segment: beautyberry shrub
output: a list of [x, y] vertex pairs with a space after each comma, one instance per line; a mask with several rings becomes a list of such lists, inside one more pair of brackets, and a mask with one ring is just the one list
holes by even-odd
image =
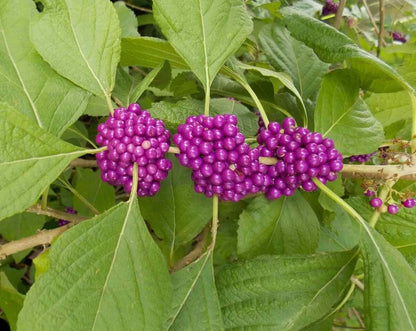
[[160, 182], [164, 180], [167, 176], [172, 164], [170, 160], [165, 158], [165, 154], [169, 150], [170, 144], [170, 132], [164, 127], [164, 123], [160, 120], [152, 118], [149, 112], [143, 109], [137, 104], [133, 103], [126, 108], [118, 108], [114, 112], [106, 121], [98, 126], [98, 134], [96, 137], [96, 143], [102, 146], [107, 146], [107, 150], [96, 154], [97, 163], [101, 171], [101, 176], [102, 180], [112, 185], [123, 185], [124, 189], [127, 193], [131, 192], [132, 184], [133, 167], [134, 163], [138, 163], [138, 187], [137, 192], [138, 196], [153, 196], [160, 190]]

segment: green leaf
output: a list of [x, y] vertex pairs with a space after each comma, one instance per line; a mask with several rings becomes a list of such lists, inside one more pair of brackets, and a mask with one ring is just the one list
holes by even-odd
[[210, 86], [217, 73], [228, 58], [237, 51], [252, 30], [252, 23], [243, 5], [240, 0], [204, 0], [192, 1], [182, 0], [178, 1], [166, 0], [154, 0], [153, 5], [153, 12], [155, 20], [170, 43], [186, 62], [205, 87]]
[[16, 324], [18, 315], [23, 305], [24, 300], [25, 296], [19, 293], [13, 286], [8, 279], [4, 272], [0, 272], [0, 306], [4, 312], [6, 316], [12, 331], [17, 331]]
[[303, 42], [308, 46], [311, 47], [321, 60], [325, 62], [332, 63], [340, 62], [347, 60], [351, 67], [355, 69], [361, 80], [361, 86], [376, 92], [394, 92], [405, 89], [412, 90], [411, 86], [393, 69], [385, 63], [376, 57], [366, 52], [357, 46], [354, 41], [331, 26], [314, 18], [302, 14], [290, 9], [286, 8], [281, 11], [284, 16], [284, 22], [293, 37]]
[[247, 258], [265, 254], [307, 254], [315, 252], [319, 241], [319, 222], [313, 210], [298, 191], [292, 197], [288, 198], [284, 197], [277, 200], [269, 201], [264, 196], [260, 196], [254, 199], [241, 214], [239, 219], [238, 240], [237, 248], [239, 254]]
[[281, 26], [276, 24], [270, 25], [270, 24], [263, 27], [259, 34], [259, 42], [267, 57], [271, 65], [277, 70], [281, 70], [287, 72], [293, 80], [294, 83], [302, 98], [306, 99], [314, 96], [317, 92], [319, 88], [322, 76], [328, 72], [328, 65], [319, 60], [319, 59], [311, 49], [289, 35], [288, 30]]
[[314, 117], [315, 121], [315, 131], [322, 132], [323, 136], [333, 139], [336, 147], [344, 156], [360, 154], [370, 153], [377, 149], [384, 139], [384, 133], [383, 128], [373, 115], [359, 96], [359, 84], [357, 78], [354, 73], [347, 69], [342, 70], [336, 70], [324, 76], [318, 98]]
[[131, 92], [131, 94], [130, 98], [131, 102], [137, 102], [138, 100], [141, 96], [146, 90], [148, 88], [155, 78], [159, 73], [163, 67], [164, 63], [162, 62], [157, 66], [150, 72], [147, 75], [140, 83], [139, 82]]
[[[42, 228], [46, 221], [46, 217], [42, 215], [38, 215], [31, 213], [22, 213], [5, 219], [0, 222], [0, 235], [8, 241], [12, 241], [33, 235]], [[12, 255], [16, 263], [18, 263], [32, 250], [30, 249], [16, 253]]]
[[38, 127], [35, 123], [6, 104], [0, 103], [0, 146], [0, 220], [22, 211], [34, 203], [50, 183], [66, 168], [70, 161], [88, 152], [88, 150], [80, 149], [57, 138], [51, 134]]
[[199, 92], [198, 85], [198, 83], [194, 76], [192, 72], [182, 72], [175, 76], [175, 77], [172, 81], [169, 87], [169, 90], [173, 92], [174, 96], [178, 98], [191, 95]]
[[364, 261], [365, 281], [365, 292], [364, 292], [366, 315], [365, 314], [366, 327], [371, 330], [416, 330], [416, 275], [402, 255], [384, 239], [384, 237], [367, 225], [364, 228], [365, 232], [362, 236], [360, 242]]
[[[78, 169], [75, 178], [74, 188], [100, 212], [104, 212], [106, 210], [111, 208], [115, 203], [115, 192], [114, 187], [102, 181], [100, 175], [100, 171], [93, 171], [90, 169]], [[92, 216], [94, 215], [90, 209], [86, 207], [84, 203], [74, 196], [74, 208], [79, 214], [87, 216]]]
[[174, 289], [174, 296], [173, 307], [167, 329], [170, 330], [223, 330], [223, 325], [221, 312], [215, 285], [212, 252], [208, 253], [195, 262], [173, 274], [171, 277]]
[[137, 330], [161, 330], [168, 316], [172, 298], [172, 287], [164, 258], [149, 233], [140, 212], [136, 197], [132, 197], [128, 203], [121, 203], [105, 213], [74, 227], [63, 234], [52, 247], [49, 257], [50, 261], [50, 269], [39, 278], [29, 291], [18, 321], [19, 330]]
[[352, 251], [305, 256], [265, 256], [226, 266], [220, 270], [216, 278], [217, 289], [222, 311], [225, 329], [243, 329], [260, 330], [264, 329], [281, 330], [299, 330], [326, 315], [331, 309], [343, 296], [343, 292], [350, 283], [350, 278], [355, 266], [357, 250]]
[[172, 157], [173, 168], [169, 173], [167, 179], [162, 182], [160, 191], [153, 197], [140, 198], [140, 205], [143, 216], [156, 234], [160, 238], [170, 247], [170, 259], [174, 257], [174, 252], [177, 248], [190, 242], [200, 233], [211, 217], [212, 201], [201, 194], [197, 194], [194, 190], [190, 169], [180, 166], [176, 159]]
[[408, 91], [400, 91], [393, 93], [372, 93], [369, 97], [364, 99], [365, 102], [376, 118], [381, 124], [385, 127], [394, 123], [401, 120], [406, 120], [412, 117], [412, 106], [410, 97]]
[[129, 9], [126, 5], [124, 1], [118, 1], [113, 4], [118, 16], [120, 24], [121, 32], [121, 37], [134, 37], [139, 36], [138, 30], [138, 24], [137, 19], [133, 11]]
[[37, 123], [42, 128], [58, 136], [62, 134], [66, 128], [76, 121], [83, 112], [88, 102], [89, 94], [57, 74], [37, 53], [29, 39], [29, 24], [31, 19], [38, 16], [34, 2], [30, 0], [17, 0], [12, 2], [5, 0], [0, 0], [0, 78], [0, 101], [4, 101], [12, 105], [20, 112]]
[[44, 0], [44, 10], [32, 21], [31, 30], [31, 39], [37, 50], [46, 61], [60, 74], [81, 87], [101, 97], [108, 97], [114, 86], [117, 66], [120, 55], [120, 35], [121, 31], [117, 14], [111, 2], [104, 0]]
[[49, 270], [50, 267], [49, 256], [50, 249], [47, 249], [35, 258], [34, 257], [33, 262], [35, 266], [35, 281], [37, 281], [42, 274]]
[[154, 68], [156, 67], [166, 60], [169, 62], [172, 68], [181, 69], [189, 69], [189, 67], [181, 57], [167, 41], [161, 39], [150, 37], [138, 37], [134, 38], [122, 38], [121, 43], [121, 65], [126, 66], [130, 66], [135, 65], [150, 68]]

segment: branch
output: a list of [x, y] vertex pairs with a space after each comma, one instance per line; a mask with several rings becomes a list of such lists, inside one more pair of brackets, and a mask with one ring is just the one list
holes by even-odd
[[125, 107], [122, 101], [118, 99], [115, 95], [111, 95], [111, 98], [117, 105], [118, 106], [122, 108], [124, 108]]
[[42, 245], [47, 245], [51, 243], [54, 238], [58, 236], [65, 231], [70, 227], [69, 223], [68, 225], [63, 226], [50, 230], [45, 230], [38, 233], [32, 236], [13, 241], [0, 246], [0, 260], [4, 259], [11, 255], [24, 250], [33, 248], [34, 247]]
[[362, 0], [367, 13], [371, 23], [372, 24], [377, 35], [379, 34], [379, 29], [373, 16], [366, 0]]
[[381, 56], [380, 55], [382, 46], [384, 41], [383, 37], [384, 33], [384, 23], [385, 19], [384, 8], [384, 0], [379, 0], [379, 29], [378, 38], [377, 53], [377, 57]]
[[197, 259], [201, 256], [204, 250], [206, 243], [209, 231], [209, 226], [206, 226], [201, 233], [195, 246], [192, 251], [180, 260], [170, 269], [170, 273], [173, 273], [185, 267]]
[[70, 162], [69, 167], [75, 168], [76, 167], [87, 168], [91, 168], [98, 167], [96, 160], [88, 160], [79, 158]]
[[337, 30], [340, 27], [343, 14], [343, 10], [344, 10], [346, 4], [346, 0], [340, 0], [339, 5], [335, 18], [334, 26]]
[[354, 276], [350, 276], [352, 277], [350, 278], [351, 282], [355, 285], [362, 291], [364, 291], [364, 284], [358, 279]]
[[26, 212], [34, 213], [40, 215], [44, 215], [59, 219], [62, 219], [70, 222], [74, 224], [77, 224], [87, 219], [89, 218], [81, 216], [74, 214], [70, 214], [63, 211], [58, 210], [48, 207], [46, 209], [42, 209], [41, 205], [40, 204], [36, 204], [26, 209]]
[[128, 2], [125, 2], [126, 6], [127, 6], [134, 9], [145, 12], [152, 13], [152, 10], [148, 8], [134, 5]]
[[343, 168], [340, 172], [344, 178], [356, 178], [377, 179], [381, 179], [385, 180], [392, 179], [398, 179], [400, 178], [408, 180], [416, 180], [416, 164], [410, 165], [360, 165], [344, 164]]

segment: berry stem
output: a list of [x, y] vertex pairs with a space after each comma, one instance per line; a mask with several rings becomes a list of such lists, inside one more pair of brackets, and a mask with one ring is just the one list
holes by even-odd
[[219, 202], [218, 195], [214, 195], [212, 199], [213, 201], [213, 209], [212, 220], [211, 233], [212, 240], [210, 245], [208, 249], [211, 253], [214, 250], [216, 242], [216, 238], [217, 234], [219, 221], [218, 218], [218, 208]]
[[111, 95], [108, 93], [105, 94], [105, 95], [107, 106], [111, 115], [113, 115], [114, 111], [113, 106], [111, 99]]
[[70, 222], [73, 224], [77, 224], [87, 219], [86, 217], [80, 216], [75, 214], [71, 214], [60, 210], [58, 210], [48, 207], [46, 209], [42, 209], [41, 205], [40, 204], [36, 204], [26, 209], [26, 212], [34, 213], [40, 215], [45, 215], [53, 218], [62, 219]]
[[413, 92], [409, 92], [411, 100], [412, 118], [412, 122], [411, 141], [411, 147], [412, 153], [415, 153], [416, 151], [416, 96], [414, 90]]
[[205, 97], [204, 114], [205, 116], [209, 116], [210, 99], [210, 86], [211, 85], [207, 84], [205, 93]]
[[[384, 202], [386, 201], [387, 197], [389, 194], [392, 187], [395, 183], [397, 181], [393, 180], [388, 180], [382, 188], [379, 195], [379, 198]], [[369, 221], [369, 223], [370, 227], [374, 228], [376, 225], [381, 214], [381, 213], [378, 208], [376, 209], [375, 209]]]
[[45, 190], [42, 194], [41, 205], [41, 209], [44, 210], [47, 208], [48, 198], [49, 188], [50, 186], [48, 185]]
[[257, 107], [260, 113], [260, 115], [263, 121], [266, 128], [268, 127], [269, 121], [266, 113], [261, 103], [256, 94], [252, 89], [248, 83], [239, 75], [231, 69], [225, 66], [224, 66], [222, 71], [231, 78], [235, 80], [237, 82], [249, 93]]
[[74, 188], [66, 181], [61, 179], [62, 178], [58, 178], [59, 181], [72, 193], [89, 209], [96, 215], [98, 215], [100, 212], [84, 197]]
[[129, 202], [130, 202], [137, 196], [138, 180], [138, 164], [135, 162], [133, 166], [132, 184], [132, 187], [130, 195]]

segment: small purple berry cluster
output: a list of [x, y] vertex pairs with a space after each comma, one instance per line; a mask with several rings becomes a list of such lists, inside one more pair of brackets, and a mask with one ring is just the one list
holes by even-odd
[[334, 142], [330, 139], [324, 139], [320, 133], [310, 132], [307, 128], [295, 126], [295, 122], [293, 118], [286, 118], [282, 123], [282, 129], [279, 123], [275, 122], [270, 122], [267, 129], [261, 130], [257, 138], [259, 144], [260, 156], [267, 157], [274, 157], [278, 160], [275, 165], [269, 166], [268, 175], [272, 182], [266, 189], [265, 194], [268, 199], [277, 199], [282, 195], [288, 196], [292, 195], [297, 188], [301, 187], [306, 191], [313, 191], [317, 189], [316, 185], [313, 183], [312, 178], [316, 177], [324, 184], [328, 181], [333, 181], [337, 178], [337, 174], [343, 167], [342, 156], [334, 147]]
[[[412, 198], [408, 197], [401, 201], [401, 205], [406, 208], [409, 209], [415, 207], [416, 203], [414, 198]], [[378, 197], [374, 197], [370, 199], [370, 205], [374, 208], [378, 208], [383, 207], [384, 203], [382, 199]], [[387, 212], [391, 214], [395, 214], [399, 211], [399, 207], [398, 205], [394, 203], [390, 203], [387, 207]], [[371, 190], [367, 190], [364, 194], [367, 196], [374, 196], [375, 192]]]
[[[66, 207], [65, 210], [66, 213], [73, 214], [77, 214], [77, 211], [71, 207]], [[69, 222], [69, 221], [61, 219], [59, 219], [58, 222], [58, 226], [63, 226], [71, 222]]]
[[225, 115], [217, 115], [213, 117], [201, 115], [188, 117], [184, 124], [179, 125], [177, 134], [173, 135], [173, 142], [179, 147], [180, 153], [177, 157], [181, 165], [192, 169], [192, 178], [196, 192], [203, 193], [209, 198], [216, 194], [223, 201], [238, 201], [247, 194], [261, 192], [268, 183], [264, 176], [267, 172], [267, 166], [258, 162], [259, 154], [257, 149], [251, 149], [245, 141], [245, 137], [239, 130], [237, 126], [237, 119], [235, 115]]
[[371, 158], [372, 156], [376, 154], [376, 151], [373, 152], [368, 154], [354, 155], [350, 156], [349, 159], [350, 162], [355, 162], [364, 163], [368, 162]]
[[395, 32], [391, 32], [391, 35], [394, 41], [398, 41], [402, 43], [406, 43], [407, 41], [407, 40], [402, 32], [396, 31]]
[[104, 151], [96, 154], [97, 162], [101, 170], [101, 176], [102, 180], [112, 185], [123, 185], [126, 192], [131, 192], [132, 186], [133, 165], [137, 162], [138, 168], [138, 175], [139, 179], [137, 192], [138, 196], [153, 196], [160, 190], [160, 182], [167, 178], [168, 172], [172, 166], [172, 162], [164, 157], [170, 146], [170, 132], [164, 127], [164, 123], [160, 120], [152, 118], [149, 112], [143, 109], [137, 104], [133, 103], [126, 108], [118, 108], [114, 112], [106, 121], [98, 126], [99, 133], [96, 137], [97, 144], [109, 147]]
[[337, 10], [338, 10], [339, 4], [337, 3], [335, 3], [331, 0], [326, 0], [325, 3], [325, 4], [322, 9], [322, 15], [325, 16], [331, 14], [336, 14]]

